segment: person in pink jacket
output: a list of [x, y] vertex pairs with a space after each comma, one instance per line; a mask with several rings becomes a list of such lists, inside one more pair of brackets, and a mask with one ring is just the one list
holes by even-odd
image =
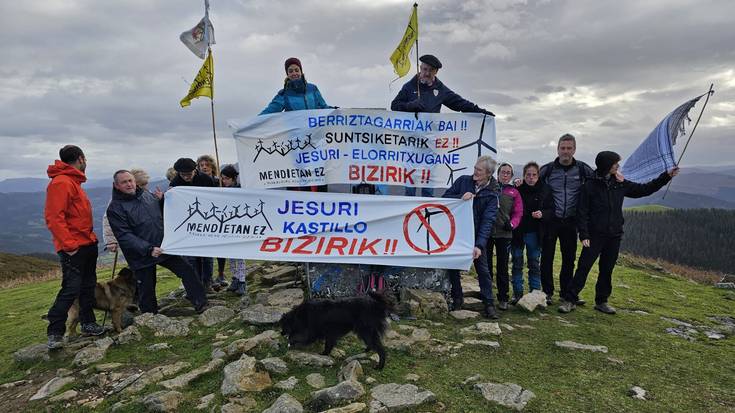
[[500, 164], [497, 170], [497, 178], [500, 185], [500, 189], [498, 210], [491, 238], [488, 240], [487, 253], [491, 277], [493, 273], [492, 256], [493, 246], [495, 247], [496, 257], [496, 278], [498, 310], [508, 310], [510, 282], [508, 269], [511, 243], [513, 235], [513, 230], [519, 227], [523, 213], [523, 204], [521, 195], [511, 183], [513, 176], [513, 166], [505, 162]]

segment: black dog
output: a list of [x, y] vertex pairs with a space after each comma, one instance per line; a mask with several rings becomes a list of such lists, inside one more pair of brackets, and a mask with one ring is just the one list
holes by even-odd
[[387, 327], [386, 318], [394, 307], [394, 303], [391, 297], [375, 292], [369, 292], [367, 296], [330, 300], [312, 300], [303, 302], [287, 313], [281, 318], [280, 323], [283, 335], [288, 337], [289, 345], [307, 345], [324, 338], [325, 345], [324, 350], [321, 354], [326, 355], [330, 354], [338, 340], [349, 332], [354, 332], [365, 344], [368, 350], [376, 351], [380, 358], [377, 368], [382, 369], [385, 364], [386, 355], [382, 342], [382, 337]]

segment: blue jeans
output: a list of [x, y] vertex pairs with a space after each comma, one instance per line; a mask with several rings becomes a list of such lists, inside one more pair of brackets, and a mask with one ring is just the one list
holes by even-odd
[[541, 247], [538, 233], [534, 232], [532, 233], [527, 233], [523, 235], [523, 244], [519, 246], [515, 245], [512, 246], [512, 283], [514, 296], [523, 296], [523, 266], [524, 262], [523, 251], [525, 246], [527, 259], [528, 275], [529, 290], [541, 290], [540, 263]]
[[[421, 196], [426, 197], [433, 197], [433, 188], [421, 188]], [[416, 194], [416, 188], [414, 187], [405, 187], [405, 195], [408, 196], [415, 196]]]
[[[477, 273], [480, 290], [480, 294], [485, 305], [493, 305], [492, 279], [488, 265], [488, 261], [486, 248], [481, 248], [481, 256], [473, 262]], [[459, 270], [448, 270], [448, 274], [451, 282], [451, 294], [453, 299], [456, 300], [463, 298], [463, 293], [461, 285]]]

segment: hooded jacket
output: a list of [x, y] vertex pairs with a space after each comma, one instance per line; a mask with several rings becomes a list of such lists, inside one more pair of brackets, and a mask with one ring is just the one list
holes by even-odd
[[465, 175], [458, 178], [448, 190], [443, 195], [444, 198], [461, 198], [467, 191], [475, 194], [473, 201], [473, 212], [475, 231], [475, 246], [485, 250], [489, 238], [492, 234], [492, 228], [495, 221], [498, 207], [498, 183], [492, 176], [487, 184], [476, 192], [475, 183], [471, 175]]
[[47, 173], [51, 180], [48, 186], [44, 213], [46, 224], [52, 234], [55, 250], [69, 252], [77, 250], [82, 246], [97, 244], [97, 238], [93, 230], [92, 206], [85, 192], [80, 185], [87, 180], [83, 172], [57, 159], [53, 165], [49, 165]]
[[208, 175], [201, 173], [197, 171], [193, 177], [191, 182], [184, 181], [178, 173], [170, 183], [169, 186], [171, 187], [184, 186], [207, 187], [213, 187], [217, 186], [217, 184], [214, 179], [214, 178]]
[[[493, 238], [512, 238], [512, 230], [518, 227], [521, 223], [524, 208], [522, 198], [518, 190], [513, 186], [508, 184], [504, 185], [501, 184], [501, 190], [499, 196], [499, 204], [495, 222], [493, 229]], [[506, 229], [509, 222], [512, 229]]]
[[[443, 105], [455, 111], [463, 112], [486, 113], [483, 109], [479, 107], [475, 104], [465, 99], [447, 87], [436, 77], [434, 82], [431, 86], [421, 83], [419, 84], [420, 96], [420, 101], [424, 108], [419, 112], [432, 113], [439, 113], [442, 105]], [[407, 108], [406, 104], [417, 99], [417, 75], [414, 75], [411, 81], [406, 82], [391, 104], [391, 110], [396, 111], [412, 111]]]
[[269, 104], [259, 115], [288, 111], [314, 109], [325, 109], [332, 108], [325, 101], [316, 85], [306, 82], [303, 77], [301, 79], [293, 80], [287, 80], [283, 89], [279, 91]]
[[149, 192], [138, 187], [134, 195], [125, 193], [113, 188], [111, 201], [107, 210], [107, 216], [113, 232], [131, 269], [136, 270], [156, 265], [158, 259], [151, 256], [152, 248], [160, 246], [164, 236], [162, 208], [162, 202]]
[[588, 180], [583, 187], [579, 199], [577, 218], [577, 223], [580, 240], [589, 239], [596, 236], [622, 236], [624, 220], [622, 209], [624, 197], [639, 198], [653, 194], [669, 182], [671, 178], [665, 171], [660, 176], [645, 184], [636, 183], [626, 180], [619, 182], [611, 175], [600, 176], [596, 173], [593, 178]]
[[576, 215], [578, 198], [581, 188], [587, 180], [593, 176], [593, 170], [584, 162], [574, 159], [570, 165], [566, 166], [562, 165], [557, 157], [554, 161], [545, 165], [540, 169], [539, 176], [539, 180], [549, 186], [554, 199], [555, 211], [555, 217], [558, 219], [565, 219], [574, 217]]
[[[517, 188], [521, 196], [523, 203], [523, 215], [520, 225], [513, 232], [513, 244], [518, 245], [523, 244], [523, 235], [529, 233], [535, 233], [539, 234], [539, 239], [543, 239], [543, 227], [542, 223], [554, 216], [554, 203], [548, 185], [543, 184], [539, 179], [533, 187], [524, 182]], [[531, 214], [535, 211], [542, 211], [542, 219], [536, 219]]]

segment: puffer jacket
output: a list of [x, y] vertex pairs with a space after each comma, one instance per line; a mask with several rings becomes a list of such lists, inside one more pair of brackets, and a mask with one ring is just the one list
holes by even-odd
[[475, 194], [473, 201], [473, 212], [475, 231], [475, 246], [482, 249], [486, 247], [487, 242], [492, 233], [491, 231], [496, 218], [498, 206], [498, 183], [492, 176], [487, 184], [476, 192], [475, 187], [475, 183], [471, 175], [465, 175], [458, 178], [448, 190], [443, 195], [444, 198], [461, 198], [467, 191]]
[[584, 162], [574, 159], [571, 165], [567, 166], [561, 165], [557, 157], [554, 161], [545, 165], [540, 169], [539, 176], [539, 180], [548, 185], [554, 198], [555, 212], [555, 217], [559, 219], [567, 219], [576, 216], [578, 198], [581, 188], [587, 180], [593, 176], [593, 170]]
[[213, 177], [199, 172], [196, 172], [191, 182], [184, 181], [178, 174], [176, 175], [169, 185], [171, 187], [184, 186], [207, 187], [213, 187], [218, 186]]
[[127, 194], [113, 188], [112, 200], [107, 210], [107, 215], [110, 225], [130, 268], [136, 270], [156, 265], [158, 259], [151, 256], [152, 248], [160, 246], [164, 236], [162, 202], [149, 192], [140, 188], [136, 189], [135, 195]]
[[[520, 225], [522, 218], [524, 209], [521, 195], [517, 189], [511, 185], [501, 185], [501, 190], [499, 196], [499, 205], [493, 230], [493, 238], [512, 238], [512, 231]], [[510, 223], [511, 228], [507, 230], [507, 223]]]
[[287, 111], [314, 109], [325, 109], [332, 108], [325, 101], [316, 85], [307, 82], [302, 78], [295, 80], [287, 80], [283, 89], [279, 91], [269, 104], [259, 115], [278, 113], [283, 111]]
[[[523, 245], [523, 235], [529, 233], [535, 233], [539, 234], [539, 239], [543, 239], [543, 232], [544, 226], [541, 224], [554, 215], [554, 211], [553, 198], [550, 193], [548, 186], [539, 181], [533, 187], [524, 182], [517, 188], [523, 200], [523, 215], [520, 225], [513, 232], [513, 241], [514, 245]], [[535, 219], [531, 214], [535, 211], [542, 211], [542, 219]]]
[[[447, 87], [436, 77], [434, 83], [430, 86], [419, 82], [420, 97], [420, 101], [423, 105], [421, 112], [432, 113], [439, 113], [442, 105], [458, 112], [488, 113], [475, 104], [465, 99]], [[391, 110], [396, 111], [408, 111], [406, 104], [417, 99], [417, 75], [414, 75], [412, 79], [406, 83], [391, 103]]]
[[577, 217], [577, 224], [580, 240], [589, 239], [594, 236], [621, 236], [623, 232], [624, 219], [622, 209], [624, 197], [639, 198], [651, 195], [668, 183], [672, 179], [665, 171], [660, 176], [645, 184], [636, 183], [626, 180], [619, 182], [612, 176], [601, 177], [597, 175], [587, 181], [583, 187], [580, 196]]
[[47, 173], [51, 180], [48, 185], [44, 213], [46, 224], [52, 234], [55, 250], [69, 252], [77, 250], [82, 246], [97, 244], [97, 238], [93, 230], [92, 206], [85, 192], [81, 187], [82, 183], [86, 181], [86, 177], [83, 172], [57, 159], [53, 165], [48, 166]]

